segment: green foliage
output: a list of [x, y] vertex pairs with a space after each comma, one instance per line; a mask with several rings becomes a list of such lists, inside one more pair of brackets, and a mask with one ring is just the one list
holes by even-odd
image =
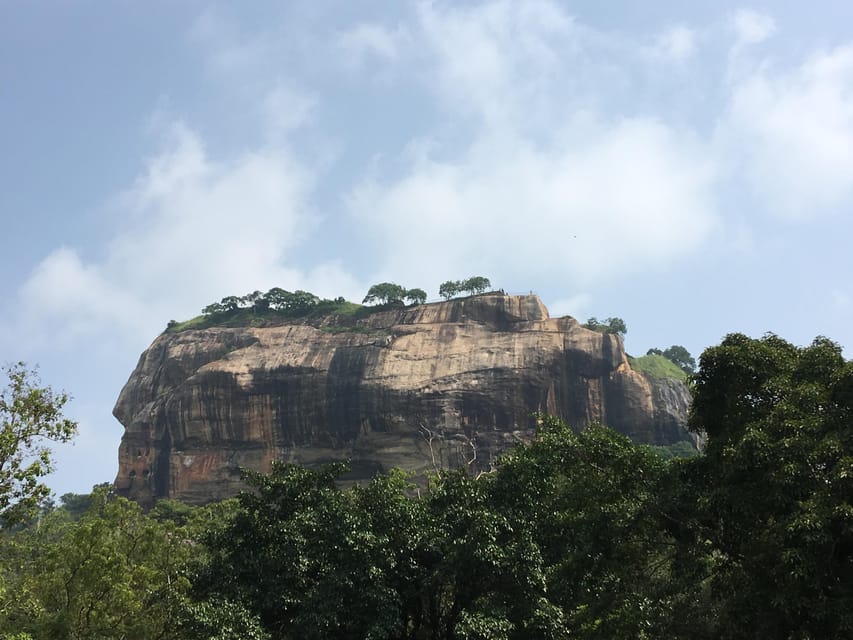
[[700, 454], [693, 442], [686, 440], [682, 440], [675, 443], [668, 445], [651, 446], [650, 448], [658, 455], [667, 460], [675, 458], [691, 458]]
[[483, 293], [488, 290], [491, 286], [490, 280], [482, 276], [473, 276], [465, 280], [457, 281], [447, 281], [441, 284], [439, 288], [439, 295], [446, 300], [450, 299], [461, 293], [467, 292], [470, 295], [478, 295]]
[[231, 295], [223, 298], [220, 303], [225, 313], [233, 312], [237, 310], [242, 306], [244, 301], [244, 297], [240, 297]]
[[661, 617], [671, 585], [655, 567], [668, 557], [667, 538], [662, 534], [652, 506], [666, 466], [660, 457], [599, 426], [576, 435], [561, 422], [544, 416], [542, 432], [532, 444], [522, 445], [491, 474], [475, 478], [460, 472], [444, 472], [432, 478], [426, 494], [415, 500], [405, 475], [399, 473], [344, 491], [334, 481], [343, 468], [336, 465], [316, 471], [276, 463], [270, 475], [248, 474], [251, 491], [239, 497], [240, 510], [228, 525], [206, 539], [211, 554], [196, 584], [196, 601], [242, 603], [273, 637], [400, 638], [420, 637], [443, 638], [644, 638], [644, 631]]
[[[398, 486], [377, 484], [366, 490], [343, 492], [334, 482], [344, 468], [336, 464], [314, 472], [294, 465], [275, 464], [270, 476], [248, 473], [247, 480], [254, 491], [240, 496], [240, 511], [230, 525], [210, 538], [211, 560], [197, 585], [201, 595], [244, 603], [263, 623], [265, 628], [278, 636], [310, 638], [386, 638], [400, 625], [400, 603], [390, 583], [405, 566], [399, 567], [394, 555], [406, 550], [388, 545], [390, 536], [405, 536], [407, 515], [396, 511], [412, 506], [401, 497]], [[394, 531], [376, 529], [376, 523], [395, 523]]]
[[[59, 509], [66, 513], [69, 518], [73, 521], [78, 521], [87, 512], [91, 509], [93, 502], [93, 494], [88, 494], [67, 493], [60, 496], [60, 505]], [[96, 485], [93, 490], [108, 491], [111, 486], [107, 483]]]
[[367, 304], [377, 303], [383, 305], [397, 303], [402, 303], [407, 291], [404, 287], [394, 283], [384, 282], [371, 286], [362, 303]]
[[266, 293], [255, 291], [244, 296], [227, 296], [218, 303], [213, 303], [205, 307], [201, 312], [206, 316], [232, 316], [244, 310], [250, 310], [256, 315], [265, 313], [270, 310], [296, 315], [304, 314], [315, 308], [323, 302], [339, 304], [339, 301], [322, 301], [312, 293], [300, 290], [290, 292], [275, 286]]
[[632, 369], [645, 373], [657, 379], [665, 379], [686, 380], [687, 376], [683, 370], [670, 360], [661, 355], [651, 354], [646, 356], [636, 357], [629, 357], [629, 363]]
[[679, 345], [674, 345], [663, 351], [656, 348], [648, 349], [646, 356], [657, 355], [662, 356], [678, 366], [687, 375], [695, 373], [696, 361], [684, 347]]
[[9, 380], [0, 393], [0, 523], [11, 524], [23, 521], [33, 516], [38, 506], [49, 494], [49, 489], [40, 480], [53, 469], [53, 455], [45, 442], [66, 442], [76, 434], [76, 423], [63, 416], [62, 411], [69, 398], [67, 394], [54, 392], [51, 388], [41, 386], [36, 372], [19, 363], [2, 368], [2, 373]]
[[394, 283], [385, 282], [371, 286], [363, 301], [363, 304], [371, 304], [375, 303], [381, 306], [395, 304], [402, 304], [404, 300], [408, 300], [412, 305], [422, 304], [426, 302], [427, 294], [424, 290], [418, 288], [408, 289]]
[[304, 312], [315, 307], [320, 303], [320, 299], [312, 293], [301, 290], [297, 290], [289, 296], [285, 309], [300, 312]]
[[627, 332], [627, 325], [621, 318], [615, 317], [608, 317], [603, 322], [594, 317], [590, 317], [583, 326], [588, 329], [602, 333], [610, 333], [619, 335], [624, 337]]
[[241, 602], [212, 598], [214, 599], [187, 603], [182, 608], [173, 623], [178, 632], [177, 637], [183, 640], [269, 640], [270, 636], [255, 616]]
[[2, 603], [4, 613], [1, 633], [28, 633], [35, 638], [66, 638], [145, 639], [165, 636], [173, 609], [181, 602], [189, 584], [179, 571], [192, 550], [175, 527], [160, 524], [144, 515], [135, 503], [110, 496], [105, 489], [99, 488], [92, 493], [90, 509], [76, 522], [70, 522], [59, 510], [44, 517], [37, 528], [22, 531], [6, 542], [4, 552], [18, 572], [6, 576], [7, 592]]
[[213, 326], [234, 326], [263, 325], [297, 319], [319, 318], [331, 315], [352, 316], [364, 307], [339, 297], [333, 300], [321, 299], [310, 292], [299, 290], [291, 292], [275, 287], [264, 293], [256, 291], [244, 296], [228, 296], [220, 302], [207, 305], [202, 311], [202, 315], [183, 322], [169, 321], [166, 331], [171, 333], [195, 329], [202, 329]]
[[453, 298], [461, 292], [461, 281], [446, 281], [439, 286], [439, 295], [446, 300]]
[[424, 304], [427, 298], [427, 294], [424, 290], [417, 288], [413, 289], [408, 289], [406, 292], [405, 299], [409, 301], [413, 305]]
[[711, 568], [710, 604], [719, 637], [848, 638], [853, 630], [853, 436], [850, 419], [853, 414], [853, 365], [843, 359], [839, 345], [820, 337], [808, 347], [798, 348], [772, 334], [758, 340], [732, 333], [719, 345], [703, 352], [699, 371], [693, 378], [694, 398], [690, 416], [690, 426], [707, 434], [706, 456], [691, 460], [683, 476], [695, 489], [679, 506], [679, 512], [693, 512], [684, 531], [706, 546], [706, 564]]
[[540, 436], [529, 445], [516, 449], [497, 471], [495, 491], [518, 526], [531, 526], [542, 555], [549, 601], [561, 611], [568, 637], [601, 638], [646, 638], [650, 628], [663, 625], [662, 619], [668, 612], [668, 598], [672, 587], [660, 567], [666, 566], [671, 542], [660, 530], [655, 501], [666, 475], [666, 463], [650, 451], [632, 444], [628, 439], [596, 424], [577, 434], [555, 418], [543, 416]]
[[470, 292], [471, 295], [478, 295], [483, 293], [491, 287], [491, 284], [489, 279], [482, 276], [472, 276], [461, 283], [461, 290]]

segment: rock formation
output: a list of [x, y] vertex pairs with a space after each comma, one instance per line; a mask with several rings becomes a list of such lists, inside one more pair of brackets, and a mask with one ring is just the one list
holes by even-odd
[[363, 318], [332, 317], [277, 326], [203, 329], [161, 334], [143, 354], [120, 395], [113, 413], [126, 428], [119, 451], [118, 491], [144, 503], [163, 496], [198, 504], [232, 495], [242, 488], [239, 467], [268, 470], [273, 459], [312, 465], [340, 459], [350, 460], [352, 480], [363, 479], [396, 466], [417, 472], [462, 465], [487, 470], [499, 454], [536, 432], [535, 411], [546, 411], [579, 428], [598, 420], [642, 443], [669, 444], [690, 438], [683, 428], [689, 397], [686, 387], [676, 380], [655, 380], [630, 368], [620, 337], [587, 330], [571, 317], [551, 318], [538, 296], [487, 295], [378, 312]]

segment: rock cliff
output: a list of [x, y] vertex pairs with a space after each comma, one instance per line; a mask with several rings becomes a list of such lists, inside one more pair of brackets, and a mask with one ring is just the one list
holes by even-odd
[[239, 466], [266, 471], [274, 459], [311, 465], [344, 458], [351, 461], [351, 480], [363, 479], [395, 466], [416, 471], [464, 465], [486, 470], [499, 454], [535, 433], [534, 411], [547, 411], [580, 428], [593, 421], [604, 422], [640, 443], [667, 444], [690, 438], [683, 428], [690, 396], [682, 382], [655, 380], [630, 368], [620, 337], [586, 330], [572, 317], [552, 318], [538, 296], [487, 295], [378, 312], [361, 319], [333, 317], [278, 326], [231, 328], [220, 327], [161, 334], [143, 354], [120, 395], [113, 413], [126, 429], [120, 446], [117, 490], [144, 503], [163, 496], [198, 504], [232, 495], [241, 488]]

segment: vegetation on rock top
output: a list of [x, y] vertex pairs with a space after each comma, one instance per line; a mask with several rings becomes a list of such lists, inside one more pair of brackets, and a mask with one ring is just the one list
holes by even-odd
[[202, 315], [183, 322], [170, 321], [165, 332], [174, 333], [191, 329], [202, 329], [215, 326], [237, 327], [246, 326], [264, 326], [296, 320], [306, 320], [334, 315], [347, 316], [367, 315], [368, 311], [363, 306], [346, 300], [342, 296], [334, 299], [322, 299], [310, 292], [299, 290], [292, 292], [276, 287], [265, 293], [255, 291], [244, 296], [226, 296], [219, 302], [211, 304], [202, 309]]
[[594, 317], [590, 317], [583, 325], [585, 328], [602, 333], [616, 334], [622, 337], [627, 333], [627, 325], [620, 317], [608, 317], [603, 322]]
[[629, 356], [628, 360], [631, 367], [634, 371], [643, 372], [656, 379], [672, 379], [686, 381], [688, 375], [673, 362], [661, 355], [652, 354], [647, 356], [633, 357]]
[[[167, 323], [166, 333], [175, 333], [192, 329], [202, 329], [217, 326], [233, 327], [250, 326], [265, 326], [296, 320], [308, 320], [335, 316], [360, 318], [390, 308], [404, 305], [415, 306], [426, 302], [427, 294], [423, 289], [417, 288], [408, 289], [394, 283], [384, 282], [373, 285], [368, 291], [361, 305], [346, 300], [342, 297], [323, 299], [310, 292], [299, 290], [291, 292], [275, 286], [265, 293], [257, 290], [243, 296], [230, 295], [203, 308], [201, 315], [182, 322], [171, 320]], [[491, 285], [489, 279], [481, 276], [475, 276], [463, 281], [450, 281], [442, 284], [442, 296], [448, 299], [462, 293], [476, 295], [484, 293]]]

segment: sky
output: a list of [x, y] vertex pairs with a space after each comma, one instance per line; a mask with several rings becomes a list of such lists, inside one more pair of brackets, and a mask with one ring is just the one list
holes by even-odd
[[769, 331], [802, 346], [821, 334], [841, 343], [848, 358], [853, 344], [853, 221], [853, 3], [842, 1], [734, 3], [723, 0], [561, 1], [300, 0], [252, 3], [0, 0], [0, 295], [0, 362], [38, 366], [42, 382], [74, 396], [65, 413], [80, 423], [75, 443], [57, 448], [57, 470], [47, 481], [57, 493], [84, 492], [115, 477], [122, 428], [110, 411], [142, 352], [172, 320], [192, 318], [209, 302], [275, 286], [360, 301], [372, 283], [387, 281], [424, 289], [436, 300], [440, 282], [482, 274], [509, 293], [538, 293], [554, 315], [625, 319], [629, 354], [681, 344], [695, 356], [733, 331], [759, 337]]

